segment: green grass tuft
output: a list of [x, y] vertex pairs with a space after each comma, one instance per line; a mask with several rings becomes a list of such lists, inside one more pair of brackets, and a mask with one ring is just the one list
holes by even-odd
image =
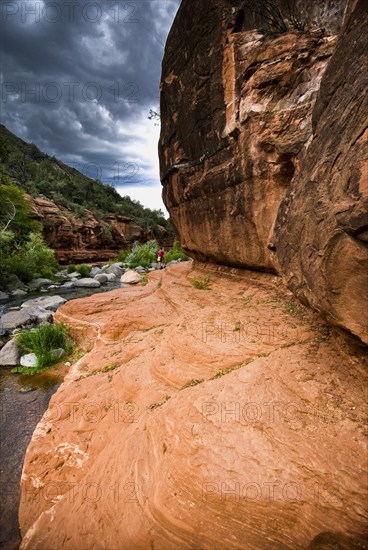
[[[32, 368], [27, 374], [34, 374], [50, 367], [60, 360], [54, 356], [53, 349], [63, 348], [68, 354], [72, 349], [72, 342], [69, 328], [63, 323], [54, 324], [48, 323], [42, 323], [38, 328], [29, 331], [25, 331], [21, 333], [16, 337], [16, 341], [23, 352], [30, 353], [35, 353], [37, 358], [37, 364], [36, 368]], [[19, 369], [23, 369], [28, 367], [17, 367], [11, 372], [20, 372]]]
[[195, 288], [205, 290], [210, 290], [211, 275], [209, 274], [202, 279], [203, 280], [195, 279], [191, 279], [191, 283]]

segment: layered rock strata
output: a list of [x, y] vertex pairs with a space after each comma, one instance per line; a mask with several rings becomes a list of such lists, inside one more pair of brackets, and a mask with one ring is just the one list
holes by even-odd
[[[23, 550], [106, 548], [149, 549], [265, 549], [326, 548], [326, 541], [345, 549], [359, 548], [365, 533], [366, 498], [364, 416], [364, 355], [354, 341], [333, 331], [291, 297], [276, 276], [234, 270], [230, 273], [214, 267], [193, 268], [191, 263], [184, 263], [150, 274], [148, 286], [123, 289], [66, 303], [56, 316], [71, 325], [77, 340], [91, 350], [74, 365], [37, 428], [24, 460], [20, 514]], [[209, 291], [196, 289], [190, 281], [203, 279], [206, 274], [212, 276]]]
[[[243, 7], [253, 3], [217, 0], [212, 3], [209, 14], [207, 3], [199, 1], [194, 14], [190, 2], [183, 0], [168, 39], [163, 64], [161, 101], [162, 127], [160, 146], [161, 175], [164, 199], [185, 250], [194, 258], [259, 270], [278, 271], [299, 298], [328, 316], [329, 320], [347, 329], [368, 343], [368, 297], [367, 198], [367, 73], [366, 69], [367, 15], [365, 0], [308, 3], [308, 11], [304, 2], [258, 3], [275, 7], [286, 27], [271, 39], [271, 28], [262, 31], [262, 14]], [[188, 30], [193, 22], [193, 34]]]

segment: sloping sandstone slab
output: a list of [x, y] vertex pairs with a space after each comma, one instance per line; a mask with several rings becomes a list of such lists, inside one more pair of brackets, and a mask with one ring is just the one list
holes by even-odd
[[[364, 354], [354, 340], [335, 332], [297, 302], [283, 287], [278, 276], [183, 263], [149, 275], [149, 284], [68, 302], [55, 315], [71, 325], [78, 341], [90, 351], [73, 366], [35, 431], [24, 464], [20, 518], [23, 540], [21, 548], [34, 550], [102, 548], [111, 549], [272, 549], [319, 548], [318, 541], [338, 542], [341, 548], [356, 548], [365, 532], [366, 477], [366, 442], [364, 434]], [[191, 280], [199, 280], [211, 273], [210, 290], [194, 289]]]

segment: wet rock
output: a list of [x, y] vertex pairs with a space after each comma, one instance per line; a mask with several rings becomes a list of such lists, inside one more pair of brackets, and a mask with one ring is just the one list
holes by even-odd
[[36, 289], [40, 287], [48, 286], [53, 284], [53, 281], [49, 280], [51, 279], [43, 278], [37, 278], [35, 279], [34, 279], [29, 282], [29, 287], [32, 289]]
[[88, 278], [83, 278], [79, 280], [75, 281], [75, 286], [78, 287], [93, 288], [97, 288], [101, 286], [98, 280], [91, 278], [90, 278], [86, 277]]
[[2, 316], [0, 319], [0, 328], [10, 331], [23, 326], [29, 325], [33, 323], [37, 320], [35, 316], [32, 315], [28, 308], [22, 308], [24, 309], [14, 311], [10, 311]]
[[106, 284], [108, 281], [108, 276], [105, 274], [101, 273], [96, 275], [95, 274], [94, 279], [95, 279], [101, 284]]
[[117, 263], [111, 265], [107, 268], [104, 271], [105, 274], [109, 274], [113, 273], [116, 277], [120, 277], [121, 276], [123, 272], [122, 268], [122, 264], [121, 262], [117, 262]]
[[68, 279], [77, 279], [81, 278], [81, 274], [79, 272], [75, 271], [75, 272], [70, 273], [67, 275]]
[[[21, 306], [23, 308], [35, 306], [39, 306], [47, 310], [55, 311], [62, 305], [67, 301], [65, 298], [55, 295], [54, 296], [40, 297], [28, 300], [24, 302]], [[63, 285], [64, 288], [67, 285]]]
[[32, 316], [37, 324], [39, 324], [43, 322], [52, 322], [53, 318], [53, 312], [42, 307], [37, 305], [33, 305], [26, 308], [25, 308], [28, 313]]
[[14, 339], [9, 340], [0, 351], [0, 366], [15, 366], [19, 364], [20, 357], [21, 355], [21, 351], [19, 347], [16, 343]]

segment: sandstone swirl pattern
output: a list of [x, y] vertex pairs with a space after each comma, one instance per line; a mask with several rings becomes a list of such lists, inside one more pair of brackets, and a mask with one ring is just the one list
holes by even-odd
[[[78, 549], [94, 548], [117, 549], [280, 549], [306, 548], [318, 536], [348, 544], [342, 548], [352, 548], [364, 533], [365, 482], [364, 395], [364, 357], [355, 342], [332, 331], [286, 292], [278, 277], [235, 270], [226, 272], [214, 266], [193, 268], [190, 262], [151, 274], [149, 285], [68, 302], [56, 315], [71, 324], [80, 343], [92, 349], [78, 362], [51, 401], [50, 406], [36, 430], [26, 456], [22, 480], [20, 516], [23, 540], [21, 550]], [[189, 280], [203, 277], [209, 269], [212, 273], [211, 291], [194, 289]]]

